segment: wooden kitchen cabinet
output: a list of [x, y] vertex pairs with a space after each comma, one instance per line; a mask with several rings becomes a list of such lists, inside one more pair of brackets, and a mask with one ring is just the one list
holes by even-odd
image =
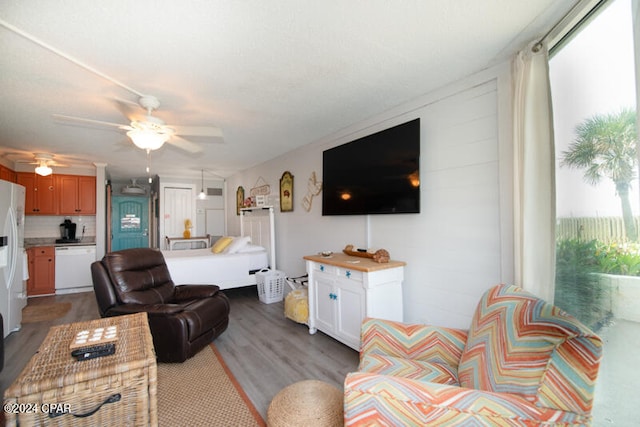
[[15, 183], [17, 179], [16, 172], [2, 165], [0, 165], [0, 179], [11, 182]]
[[92, 176], [70, 175], [51, 175], [44, 177], [31, 172], [17, 172], [17, 183], [24, 186], [26, 190], [25, 215], [96, 215], [96, 178]]
[[50, 175], [45, 177], [29, 172], [17, 172], [17, 183], [26, 187], [25, 196], [25, 214], [30, 215], [53, 215], [57, 214], [56, 195], [54, 183], [54, 176]]
[[29, 277], [27, 283], [27, 296], [34, 296], [55, 294], [55, 248], [52, 246], [36, 247], [27, 249]]
[[58, 213], [61, 215], [94, 215], [96, 212], [96, 178], [92, 176], [64, 175], [57, 175], [56, 180], [57, 185]]

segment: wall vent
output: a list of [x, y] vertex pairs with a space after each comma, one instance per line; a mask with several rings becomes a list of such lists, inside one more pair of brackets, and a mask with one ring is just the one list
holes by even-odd
[[207, 193], [206, 191], [207, 196], [222, 196], [222, 188], [207, 188]]

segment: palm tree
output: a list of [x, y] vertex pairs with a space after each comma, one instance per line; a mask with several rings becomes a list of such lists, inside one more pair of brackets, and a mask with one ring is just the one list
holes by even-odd
[[629, 200], [629, 191], [632, 181], [636, 178], [635, 170], [638, 163], [637, 148], [636, 112], [631, 109], [623, 109], [619, 113], [607, 114], [598, 114], [585, 120], [576, 127], [576, 139], [563, 154], [561, 166], [566, 166], [578, 169], [585, 169], [584, 176], [585, 181], [592, 185], [596, 185], [605, 177], [611, 179], [615, 185], [617, 195], [620, 199], [626, 235], [628, 239], [633, 241], [637, 240], [637, 233]]

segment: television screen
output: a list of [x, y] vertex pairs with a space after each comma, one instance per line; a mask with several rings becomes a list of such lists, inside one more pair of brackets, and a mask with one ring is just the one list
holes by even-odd
[[420, 212], [420, 192], [419, 169], [420, 145], [420, 118], [411, 121], [327, 150], [323, 152], [323, 170], [322, 215], [396, 214]]

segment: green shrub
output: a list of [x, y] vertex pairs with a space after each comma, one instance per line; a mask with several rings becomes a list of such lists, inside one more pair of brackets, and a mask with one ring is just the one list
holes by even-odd
[[640, 245], [637, 243], [613, 243], [609, 244], [599, 244], [594, 254], [598, 262], [599, 268], [599, 272], [619, 275], [640, 276]]

